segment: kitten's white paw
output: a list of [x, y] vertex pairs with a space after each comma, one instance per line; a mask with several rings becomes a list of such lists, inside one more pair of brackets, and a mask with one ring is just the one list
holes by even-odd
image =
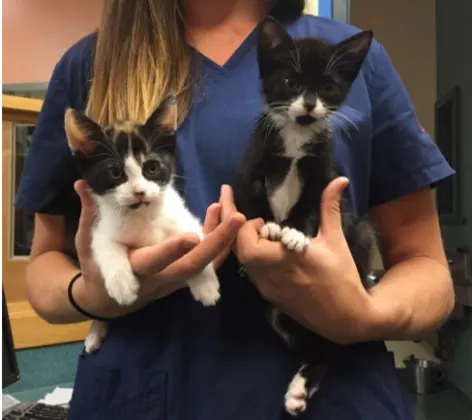
[[263, 239], [268, 239], [273, 241], [277, 241], [280, 240], [281, 236], [281, 231], [282, 231], [281, 227], [277, 223], [271, 222], [267, 222], [261, 227], [260, 232], [259, 231], [260, 235]]
[[298, 373], [297, 373], [292, 380], [285, 395], [285, 408], [288, 413], [293, 416], [297, 416], [306, 410], [307, 404], [308, 393], [306, 385], [306, 379]]
[[123, 270], [117, 270], [105, 277], [105, 283], [108, 294], [113, 299], [120, 305], [125, 306], [130, 306], [138, 299], [139, 283], [134, 274], [128, 269]]
[[108, 327], [106, 322], [98, 321], [92, 321], [91, 327], [87, 336], [84, 343], [86, 353], [94, 353], [99, 350], [106, 336], [108, 331]]
[[287, 249], [299, 253], [306, 249], [310, 242], [310, 238], [306, 236], [301, 232], [293, 228], [286, 227], [281, 230], [281, 242], [285, 245]]
[[85, 340], [84, 344], [86, 353], [91, 354], [97, 352], [100, 348], [102, 344], [104, 337], [97, 331], [90, 331]]
[[205, 306], [214, 306], [220, 298], [220, 291], [219, 293], [220, 285], [216, 273], [212, 266], [208, 266], [201, 274], [195, 277], [187, 282], [189, 288], [195, 300], [201, 302]]

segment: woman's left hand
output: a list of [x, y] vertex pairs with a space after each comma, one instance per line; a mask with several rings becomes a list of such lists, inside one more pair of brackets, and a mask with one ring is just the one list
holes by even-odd
[[[240, 263], [247, 267], [249, 277], [264, 297], [307, 328], [333, 341], [343, 344], [347, 344], [370, 339], [371, 328], [375, 323], [375, 315], [369, 293], [364, 289], [342, 230], [339, 202], [343, 191], [349, 182], [346, 178], [337, 178], [328, 185], [323, 193], [321, 207], [321, 225], [318, 234], [303, 253], [296, 253], [289, 251], [279, 242], [273, 242], [260, 238], [259, 231], [264, 222], [260, 219], [247, 221], [239, 231], [233, 249]], [[222, 219], [236, 211], [231, 187], [223, 186], [219, 203], [223, 206]]]

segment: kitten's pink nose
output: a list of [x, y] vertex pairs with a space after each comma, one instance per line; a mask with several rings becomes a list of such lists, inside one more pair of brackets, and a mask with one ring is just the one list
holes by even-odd
[[145, 195], [145, 192], [140, 190], [137, 190], [133, 192], [134, 196], [138, 199], [143, 199]]

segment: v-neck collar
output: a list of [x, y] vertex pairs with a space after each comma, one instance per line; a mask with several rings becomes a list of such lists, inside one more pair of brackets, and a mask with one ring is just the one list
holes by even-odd
[[222, 74], [228, 74], [242, 61], [251, 49], [256, 46], [257, 38], [260, 26], [263, 23], [261, 22], [255, 26], [255, 27], [243, 41], [235, 51], [223, 65], [220, 65], [193, 47], [189, 46], [205, 70]]

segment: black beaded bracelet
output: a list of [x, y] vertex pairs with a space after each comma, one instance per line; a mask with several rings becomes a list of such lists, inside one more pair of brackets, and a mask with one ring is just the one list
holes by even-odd
[[68, 287], [68, 297], [69, 301], [76, 311], [83, 315], [84, 316], [92, 320], [100, 321], [105, 322], [109, 321], [110, 319], [97, 316], [91, 314], [86, 311], [79, 306], [75, 301], [73, 297], [72, 290], [73, 286], [77, 279], [78, 279], [82, 276], [82, 272], [78, 272], [71, 280]]

